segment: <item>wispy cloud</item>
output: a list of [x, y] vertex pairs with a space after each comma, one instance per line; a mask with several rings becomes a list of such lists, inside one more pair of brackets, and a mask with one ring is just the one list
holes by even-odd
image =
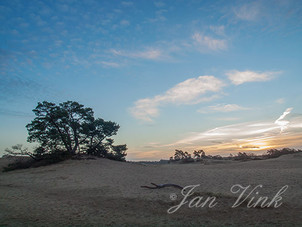
[[115, 62], [103, 61], [99, 61], [101, 62], [97, 62], [95, 63], [100, 63], [101, 64], [105, 67], [113, 68], [117, 68], [121, 66], [121, 64]]
[[287, 128], [289, 123], [291, 122], [288, 121], [283, 119], [289, 114], [290, 114], [293, 108], [289, 108], [275, 121], [275, 125], [276, 123], [279, 127], [280, 125], [281, 132], [282, 132]]
[[150, 50], [139, 52], [134, 53], [134, 55], [133, 56], [137, 58], [151, 59], [155, 60], [153, 59], [158, 59], [162, 57], [163, 57], [162, 51], [158, 49], [150, 49]]
[[248, 3], [233, 9], [233, 11], [236, 17], [242, 20], [251, 21], [257, 20], [259, 16], [260, 12], [259, 4], [255, 2], [251, 3]]
[[[216, 128], [202, 132], [193, 132], [189, 133], [182, 139], [170, 144], [157, 143], [147, 144], [147, 146], [140, 146], [132, 153], [128, 155], [134, 160], [143, 160], [147, 159], [152, 160], [158, 160], [159, 157], [167, 159], [172, 155], [174, 149], [180, 149], [191, 152], [197, 149], [203, 149], [207, 154], [224, 155], [231, 153], [244, 152], [252, 152], [258, 154], [263, 154], [267, 149], [288, 147], [301, 149], [302, 131], [302, 114], [291, 114], [293, 108], [287, 108], [276, 121], [268, 121], [248, 122], [237, 124], [233, 124]], [[280, 123], [280, 121], [286, 121], [286, 125]], [[232, 121], [237, 119], [228, 119]]]
[[292, 146], [302, 145], [299, 141], [293, 138], [297, 137], [301, 139], [302, 123], [302, 116], [299, 115], [288, 117], [293, 109], [294, 108], [287, 108], [284, 112], [275, 122], [248, 122], [239, 124], [235, 124], [216, 128], [203, 132], [195, 132], [173, 144], [169, 144], [168, 146], [182, 146], [196, 148], [196, 146], [203, 146], [203, 148], [218, 152], [227, 152], [231, 151], [234, 152], [247, 149], [253, 151], [269, 149], [269, 148], [279, 146], [278, 140], [283, 140], [282, 144], [283, 146], [286, 138], [292, 141], [285, 144]]
[[120, 23], [122, 26], [129, 26], [130, 24], [131, 23], [127, 20], [121, 20]]
[[213, 50], [211, 51], [216, 51], [223, 50], [227, 49], [227, 41], [223, 39], [215, 39], [209, 36], [206, 36], [200, 33], [196, 32], [197, 33], [194, 33], [192, 37], [196, 46], [202, 51]]
[[[199, 33], [194, 33], [190, 39], [186, 40], [170, 40], [169, 42], [165, 41], [158, 42], [157, 44], [152, 47], [141, 47], [140, 50], [134, 50], [112, 49], [108, 51], [115, 57], [122, 57], [136, 59], [143, 59], [157, 61], [169, 61], [173, 60], [175, 56], [180, 53], [193, 52], [197, 51], [203, 54], [211, 52], [215, 52], [227, 49], [227, 41], [223, 39], [215, 39], [209, 36], [204, 35]], [[218, 27], [220, 28], [215, 28], [218, 32], [222, 32], [223, 27]]]
[[155, 97], [150, 99], [149, 98], [143, 99], [141, 99], [135, 102], [135, 106], [130, 109], [131, 114], [136, 118], [144, 121], [151, 122], [153, 118], [158, 116], [159, 115], [159, 111], [158, 107], [160, 104], [159, 97]]
[[240, 119], [236, 117], [224, 117], [222, 118], [215, 118], [216, 120], [225, 121], [236, 121]]
[[124, 6], [132, 6], [133, 4], [133, 2], [131, 1], [123, 1], [120, 3]]
[[[178, 40], [174, 39], [168, 41], [162, 40], [151, 46], [142, 46], [137, 49], [131, 50], [127, 49], [123, 49], [113, 48], [107, 51], [113, 56], [110, 57], [122, 57], [136, 59], [143, 59], [159, 61], [173, 61], [180, 54], [195, 52], [199, 52], [202, 54], [206, 54], [214, 52], [217, 52], [228, 49], [228, 42], [226, 38], [224, 33], [225, 27], [223, 26], [210, 26], [210, 30], [218, 36], [223, 36], [225, 39], [214, 38], [208, 35], [204, 35], [203, 33], [195, 32], [185, 39]], [[159, 16], [155, 19], [150, 19], [152, 22], [165, 19], [163, 16]], [[123, 20], [119, 23], [126, 26], [130, 22]], [[163, 10], [158, 10], [158, 16], [167, 11], [162, 9]]]
[[[46, 94], [47, 87], [41, 85], [38, 81], [17, 75], [11, 75], [7, 76], [5, 75], [1, 75], [0, 78], [0, 102], [4, 101], [5, 102], [14, 102], [17, 100], [19, 101], [25, 99], [33, 99], [37, 97], [37, 94], [41, 95], [42, 93]], [[44, 88], [46, 90], [43, 92]]]
[[211, 31], [212, 30], [216, 35], [223, 36], [225, 35], [225, 28], [222, 24], [221, 26], [211, 26], [209, 27]]
[[158, 2], [154, 2], [154, 5], [159, 8], [166, 6], [165, 5], [165, 3], [161, 1], [156, 1]]
[[117, 56], [121, 56], [125, 57], [134, 58], [144, 59], [155, 60], [163, 58], [164, 56], [163, 52], [159, 49], [151, 48], [149, 48], [144, 51], [127, 51], [112, 49], [110, 52], [115, 55]]
[[[131, 114], [136, 118], [145, 121], [151, 122], [153, 118], [159, 116], [159, 107], [166, 104], [170, 103], [177, 104], [198, 104], [196, 103], [211, 101], [219, 97], [216, 93], [209, 96], [201, 96], [205, 93], [209, 91], [216, 92], [220, 90], [225, 84], [220, 80], [213, 76], [201, 76], [197, 78], [192, 78], [178, 84], [174, 87], [165, 92], [165, 94], [161, 95], [157, 95], [152, 98], [139, 99], [135, 104], [130, 110]], [[272, 74], [273, 75], [279, 72], [269, 72], [259, 73], [251, 71], [240, 71], [234, 70], [227, 73], [226, 74], [233, 84], [238, 85], [246, 82], [259, 81], [264, 81], [272, 79]], [[246, 110], [249, 108], [240, 106], [237, 104], [216, 104], [218, 105], [213, 105], [206, 108], [199, 109], [198, 112], [202, 113], [217, 112], [229, 112], [242, 110]], [[114, 50], [115, 54], [121, 54], [121, 53]]]
[[248, 82], [263, 81], [267, 81], [273, 79], [273, 75], [280, 73], [281, 72], [262, 72], [246, 71], [241, 71], [233, 70], [226, 73], [226, 74], [233, 84], [238, 85]]
[[180, 83], [168, 90], [162, 95], [158, 95], [152, 98], [141, 99], [135, 102], [135, 105], [130, 110], [131, 113], [135, 118], [146, 121], [152, 121], [153, 118], [159, 115], [159, 107], [163, 105], [171, 103], [179, 105], [184, 104], [196, 104], [204, 101], [208, 101], [218, 97], [214, 95], [204, 97], [203, 95], [208, 92], [218, 92], [225, 85], [222, 81], [218, 79], [213, 76], [200, 76], [196, 78], [191, 78], [184, 81]]
[[164, 16], [166, 12], [167, 14], [168, 10], [164, 9], [160, 9], [155, 12], [155, 17], [147, 19], [147, 22], [152, 23], [154, 23], [166, 21], [166, 17]]
[[216, 104], [218, 105], [210, 106], [209, 106], [205, 108], [199, 109], [198, 112], [201, 113], [218, 112], [230, 112], [243, 110], [247, 110], [248, 108], [240, 106], [236, 104]]

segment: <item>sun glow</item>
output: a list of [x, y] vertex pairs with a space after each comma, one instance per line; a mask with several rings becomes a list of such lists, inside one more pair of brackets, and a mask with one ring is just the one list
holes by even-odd
[[267, 142], [263, 141], [254, 141], [256, 142], [252, 142], [244, 144], [245, 145], [240, 145], [240, 148], [250, 150], [263, 150], [272, 148], [272, 146], [270, 146]]

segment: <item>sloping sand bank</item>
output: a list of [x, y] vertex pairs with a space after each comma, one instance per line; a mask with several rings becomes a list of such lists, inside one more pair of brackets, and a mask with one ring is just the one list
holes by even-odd
[[[302, 154], [281, 156], [280, 158], [260, 161], [238, 162], [230, 164], [205, 165], [199, 164], [184, 164], [144, 165], [133, 163], [123, 163], [103, 159], [91, 160], [72, 160], [50, 166], [0, 173], [0, 226], [302, 226]], [[247, 208], [248, 201], [252, 198], [252, 194], [240, 207], [232, 208], [239, 195], [233, 193], [229, 190], [236, 184], [244, 186], [251, 185], [248, 191], [260, 184], [264, 186], [258, 189], [259, 194], [253, 196], [266, 196], [271, 200], [283, 186], [288, 185], [288, 189], [283, 193], [280, 208], [259, 208]], [[171, 215], [166, 212], [170, 207], [179, 205], [184, 197], [178, 188], [165, 188], [154, 190], [140, 188], [141, 185], [150, 185], [151, 182], [160, 184], [172, 183], [184, 186], [201, 184], [194, 189], [195, 194], [186, 200], [190, 201], [198, 196], [205, 198], [212, 196], [216, 197], [217, 204], [212, 208], [207, 207], [189, 208], [187, 202]], [[1, 160], [0, 165], [6, 161]]]

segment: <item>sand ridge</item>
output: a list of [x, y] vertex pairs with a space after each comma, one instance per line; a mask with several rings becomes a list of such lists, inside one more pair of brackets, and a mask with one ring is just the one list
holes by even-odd
[[[156, 164], [144, 165], [136, 163], [118, 162], [104, 159], [90, 160], [71, 160], [48, 166], [0, 173], [0, 225], [15, 226], [66, 226], [70, 225], [87, 226], [208, 226], [219, 226], [223, 225], [236, 226], [256, 226], [298, 226], [302, 224], [302, 154], [283, 156], [275, 159], [245, 162], [235, 162], [231, 164], [204, 165], [200, 164]], [[246, 208], [246, 204], [235, 209], [230, 208], [237, 197], [230, 192], [230, 188], [236, 184], [256, 186], [262, 183], [261, 195], [272, 196], [285, 184], [289, 187], [283, 197], [283, 205], [276, 209], [272, 208], [262, 209], [256, 208], [250, 209]], [[195, 209], [184, 206], [172, 215], [167, 213], [168, 208], [178, 204], [183, 197], [177, 188], [165, 188], [157, 190], [143, 189], [140, 185], [148, 185], [152, 182], [160, 184], [167, 183], [173, 183], [183, 186], [200, 184], [196, 191], [203, 196], [216, 196], [219, 203], [216, 207]], [[172, 192], [178, 196], [176, 202], [170, 199]]]

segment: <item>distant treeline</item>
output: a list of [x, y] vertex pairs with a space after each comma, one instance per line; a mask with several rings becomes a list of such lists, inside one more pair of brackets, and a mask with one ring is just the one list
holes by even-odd
[[184, 151], [176, 149], [174, 155], [170, 157], [169, 161], [172, 162], [188, 163], [212, 159], [213, 160], [232, 160], [239, 161], [258, 160], [262, 160], [272, 158], [276, 158], [282, 156], [282, 155], [291, 154], [302, 152], [302, 150], [298, 149], [284, 148], [282, 149], [271, 149], [266, 152], [266, 154], [258, 155], [257, 155], [253, 153], [239, 152], [239, 153], [235, 155], [231, 154], [230, 155], [226, 157], [222, 157], [221, 155], [206, 155], [206, 154], [203, 150], [193, 151], [193, 154], [191, 154], [186, 151]]

